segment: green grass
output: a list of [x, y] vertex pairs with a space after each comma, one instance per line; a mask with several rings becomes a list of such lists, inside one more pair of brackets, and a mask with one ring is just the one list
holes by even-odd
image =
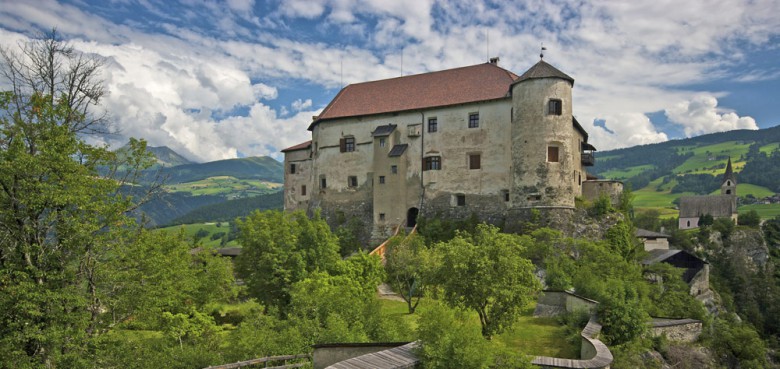
[[[749, 194], [755, 197], [760, 199], [766, 197], [774, 195], [774, 192], [770, 190], [765, 187], [744, 183], [739, 183], [737, 187], [737, 196], [745, 196]], [[710, 193], [713, 195], [719, 195], [721, 192], [720, 188]]]
[[251, 179], [240, 179], [230, 176], [217, 176], [198, 181], [166, 185], [165, 189], [171, 192], [184, 192], [192, 194], [193, 196], [204, 195], [228, 195], [228, 198], [239, 198], [250, 197], [269, 193], [279, 188], [283, 184]]
[[[565, 327], [559, 324], [555, 318], [533, 318], [533, 312], [535, 308], [535, 303], [523, 310], [522, 316], [512, 327], [502, 334], [494, 337], [493, 339], [503, 343], [508, 347], [515, 348], [525, 354], [533, 356], [538, 355], [565, 358], [579, 358], [580, 348], [579, 340], [576, 345], [568, 344]], [[416, 329], [418, 324], [417, 320], [420, 313], [426, 311], [435, 301], [423, 298], [414, 314], [408, 314], [406, 302], [381, 299], [382, 314], [389, 317], [404, 320], [411, 328]], [[475, 312], [471, 312], [469, 320], [471, 324], [479, 325], [479, 320]]]
[[722, 174], [724, 168], [718, 168], [719, 165], [723, 164], [725, 169], [726, 159], [720, 160], [710, 160], [711, 157], [720, 156], [731, 156], [735, 171], [744, 166], [744, 162], [737, 162], [736, 159], [748, 152], [750, 144], [741, 143], [736, 141], [730, 141], [717, 144], [697, 147], [684, 152], [693, 152], [694, 156], [688, 159], [682, 164], [673, 170], [674, 173], [691, 173]]
[[[177, 233], [183, 230], [187, 239], [191, 242], [193, 241], [197, 232], [201, 229], [203, 229], [208, 232], [208, 235], [200, 239], [200, 246], [211, 248], [230, 247], [239, 247], [239, 245], [235, 239], [220, 247], [221, 239], [211, 240], [211, 236], [216, 233], [223, 232], [228, 233], [230, 230], [230, 224], [227, 222], [222, 222], [220, 223], [204, 223], [177, 225], [163, 228], [159, 228], [155, 231], [171, 233]], [[218, 228], [217, 224], [222, 224]]]
[[643, 172], [654, 168], [654, 165], [646, 164], [648, 165], [643, 165], [631, 167], [623, 169], [615, 169], [601, 173], [599, 174], [605, 178], [617, 180], [621, 180], [630, 178], [642, 173]]
[[759, 215], [763, 219], [771, 219], [775, 217], [780, 216], [780, 204], [754, 204], [750, 205], [739, 206], [738, 210], [740, 214], [745, 213], [751, 210], [755, 210]]
[[780, 149], [780, 143], [772, 143], [763, 146], [759, 148], [759, 151], [764, 153], [768, 155], [777, 150]]

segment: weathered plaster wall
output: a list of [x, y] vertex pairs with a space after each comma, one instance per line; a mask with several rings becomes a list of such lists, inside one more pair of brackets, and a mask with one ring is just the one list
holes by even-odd
[[[512, 140], [512, 178], [511, 199], [513, 206], [574, 206], [574, 197], [581, 193], [577, 173], [583, 173], [580, 158], [580, 147], [577, 143], [581, 138], [572, 125], [571, 82], [559, 79], [545, 78], [528, 80], [515, 84], [512, 88], [513, 113], [511, 134]], [[550, 99], [560, 99], [562, 103], [562, 115], [547, 115], [548, 103]], [[558, 162], [549, 162], [548, 157], [548, 150], [550, 146], [558, 147]]]
[[587, 181], [584, 181], [582, 185], [582, 197], [589, 201], [597, 200], [602, 194], [608, 195], [613, 205], [618, 205], [620, 202], [620, 198], [623, 192], [623, 183], [619, 181], [605, 180], [591, 180]]
[[[311, 192], [315, 190], [312, 185], [312, 163], [309, 150], [299, 150], [285, 153], [284, 168], [284, 210], [291, 211], [298, 209], [307, 209], [309, 200], [311, 196]], [[291, 173], [291, 165], [295, 165], [295, 173]], [[302, 194], [304, 185], [306, 189], [306, 195]]]

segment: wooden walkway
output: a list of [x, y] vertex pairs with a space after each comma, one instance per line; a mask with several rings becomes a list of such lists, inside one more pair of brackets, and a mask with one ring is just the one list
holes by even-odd
[[408, 344], [379, 352], [363, 355], [336, 363], [327, 367], [326, 369], [364, 369], [368, 368], [377, 369], [412, 369], [420, 362], [414, 353], [414, 349], [418, 346], [418, 342], [412, 342]]
[[540, 356], [536, 357], [531, 363], [546, 368], [572, 368], [585, 369], [608, 368], [613, 360], [613, 356], [606, 345], [596, 338], [601, 330], [602, 326], [592, 317], [587, 324], [581, 333], [582, 338], [588, 341], [595, 351], [596, 355], [588, 359], [568, 359]]
[[[307, 367], [311, 366], [311, 354], [299, 354], [297, 355], [291, 355], [275, 356], [253, 359], [245, 361], [227, 364], [218, 365], [214, 366], [210, 366], [204, 369], [233, 369], [264, 364], [261, 368], [272, 369], [289, 369]], [[291, 364], [287, 364], [287, 361], [292, 360], [300, 360], [302, 359], [308, 359], [305, 361]], [[284, 365], [276, 366], [267, 366], [273, 362], [280, 362], [280, 361], [285, 363]]]

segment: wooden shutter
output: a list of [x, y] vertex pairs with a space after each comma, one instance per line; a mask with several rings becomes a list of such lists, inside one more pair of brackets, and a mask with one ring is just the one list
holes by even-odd
[[340, 146], [340, 152], [346, 152], [346, 140], [345, 138], [341, 138], [339, 142]]

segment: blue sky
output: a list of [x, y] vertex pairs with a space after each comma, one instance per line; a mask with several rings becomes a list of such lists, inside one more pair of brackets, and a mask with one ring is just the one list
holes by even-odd
[[54, 27], [79, 50], [106, 58], [104, 77], [109, 93], [103, 103], [122, 134], [94, 139], [119, 147], [130, 137], [146, 138], [152, 146], [166, 145], [195, 161], [207, 161], [241, 156], [270, 155], [280, 159], [280, 149], [309, 139], [308, 123], [345, 84], [483, 63], [491, 56], [500, 56], [500, 65], [520, 75], [537, 61], [542, 41], [547, 49], [544, 59], [575, 78], [574, 111], [596, 147], [603, 150], [728, 130], [766, 128], [780, 124], [780, 2], [776, 0], [668, 1], [524, 1], [348, 0], [110, 1], [0, 1], [0, 45], [9, 48]]

